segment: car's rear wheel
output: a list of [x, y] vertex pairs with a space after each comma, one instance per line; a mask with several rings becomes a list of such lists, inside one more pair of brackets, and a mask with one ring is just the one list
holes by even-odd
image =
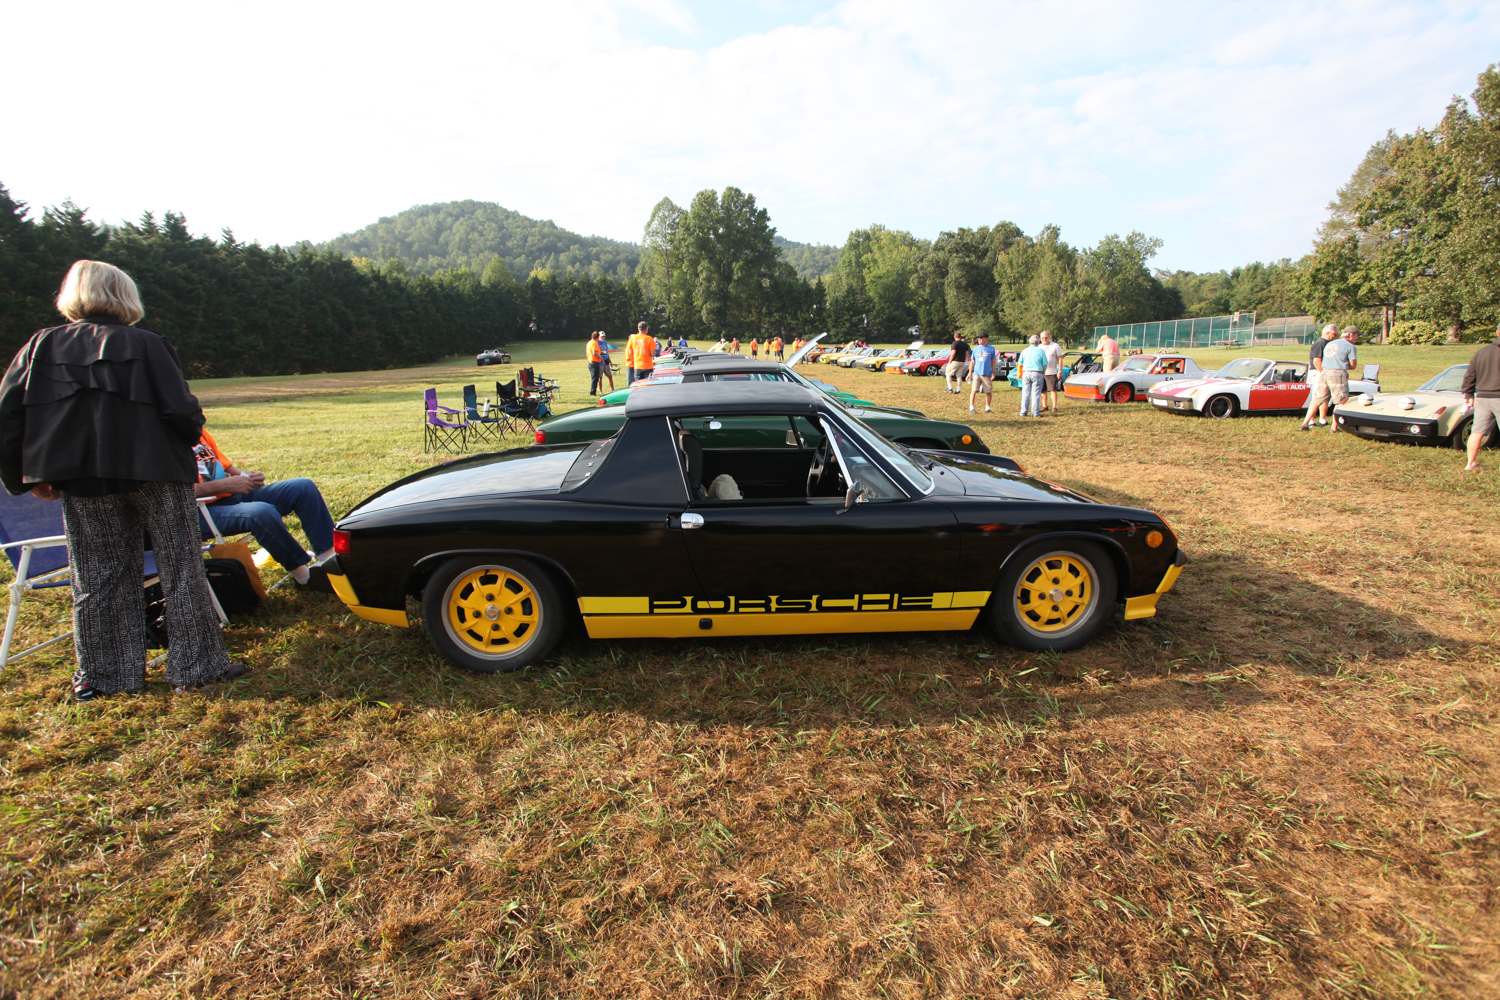
[[1109, 397], [1112, 402], [1119, 403], [1128, 403], [1132, 401], [1134, 397], [1134, 388], [1132, 384], [1125, 382], [1118, 382], [1110, 389]]
[[941, 376], [943, 365], [930, 365], [925, 370], [924, 374], [927, 376]]
[[1204, 408], [1204, 414], [1217, 419], [1234, 418], [1238, 412], [1238, 402], [1234, 397], [1226, 395], [1219, 395], [1210, 399]]
[[458, 556], [442, 565], [429, 579], [422, 600], [424, 626], [431, 643], [452, 665], [478, 672], [511, 672], [540, 662], [555, 646], [561, 634], [564, 615], [561, 594], [550, 576], [528, 560], [510, 557]]
[[1039, 541], [1011, 559], [984, 612], [989, 622], [1007, 643], [1023, 650], [1065, 651], [1075, 649], [1090, 641], [1113, 613], [1118, 585], [1113, 564], [1098, 545], [1084, 540]]

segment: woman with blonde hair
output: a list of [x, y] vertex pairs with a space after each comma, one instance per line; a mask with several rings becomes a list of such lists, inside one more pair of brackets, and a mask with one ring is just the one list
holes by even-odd
[[0, 481], [13, 496], [28, 490], [43, 500], [61, 500], [72, 573], [74, 636], [78, 665], [71, 687], [78, 701], [144, 687], [146, 658], [143, 588], [143, 531], [151, 537], [165, 598], [168, 636], [167, 679], [178, 691], [243, 675], [245, 668], [229, 661], [210, 595], [200, 550], [200, 519], [193, 495], [197, 472], [192, 453], [204, 423], [203, 411], [186, 384], [176, 352], [161, 335], [133, 326], [145, 315], [136, 286], [128, 274], [104, 262], [79, 260], [69, 270], [55, 303], [68, 324], [37, 331], [16, 355], [0, 384]]

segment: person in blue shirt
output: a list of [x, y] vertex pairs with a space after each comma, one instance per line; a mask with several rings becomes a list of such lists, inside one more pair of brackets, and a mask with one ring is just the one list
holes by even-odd
[[1047, 354], [1039, 345], [1041, 339], [1033, 334], [1028, 341], [1030, 346], [1021, 352], [1018, 363], [1022, 385], [1021, 408], [1019, 416], [1041, 416], [1042, 395], [1044, 391], [1044, 374], [1048, 364]]
[[997, 352], [988, 342], [988, 334], [980, 333], [977, 338], [977, 343], [971, 353], [971, 389], [969, 403], [969, 412], [975, 412], [975, 399], [977, 394], [981, 393], [985, 395], [985, 413], [992, 412], [994, 366]]
[[688, 343], [684, 335], [680, 335], [677, 345], [680, 348], [684, 349], [688, 347]]

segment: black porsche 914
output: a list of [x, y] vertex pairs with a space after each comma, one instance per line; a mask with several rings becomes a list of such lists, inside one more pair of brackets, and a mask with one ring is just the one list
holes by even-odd
[[1026, 474], [1009, 459], [972, 453], [906, 449], [879, 436], [827, 395], [787, 382], [670, 384], [628, 397], [624, 426], [608, 439], [471, 456], [401, 479], [362, 502], [337, 524], [329, 581], [354, 614], [372, 621], [408, 627], [407, 598], [420, 598], [422, 622], [432, 644], [454, 665], [474, 671], [508, 671], [536, 663], [550, 652], [576, 611], [591, 638], [726, 636], [969, 629], [982, 617], [1010, 644], [1028, 650], [1070, 650], [1091, 640], [1122, 602], [1126, 619], [1150, 617], [1186, 562], [1170, 527], [1155, 512], [1107, 504]]

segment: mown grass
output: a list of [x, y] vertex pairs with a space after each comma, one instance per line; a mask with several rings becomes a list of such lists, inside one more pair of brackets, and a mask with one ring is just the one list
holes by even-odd
[[[1323, 997], [1491, 997], [1500, 989], [1500, 783], [1497, 779], [1497, 481], [1500, 470], [1464, 477], [1456, 452], [1297, 432], [1285, 417], [1213, 422], [1118, 406], [1065, 403], [1059, 417], [1019, 421], [1014, 390], [1001, 390], [995, 416], [974, 416], [936, 380], [816, 369], [859, 395], [974, 423], [991, 447], [1049, 479], [1165, 514], [1195, 560], [1153, 621], [1113, 624], [1089, 649], [1063, 656], [1017, 654], [983, 633], [595, 643], [572, 636], [544, 666], [517, 676], [475, 677], [445, 667], [419, 634], [356, 621], [332, 598], [279, 593], [227, 635], [253, 675], [219, 692], [175, 697], [164, 687], [81, 707], [64, 698], [69, 658], [38, 656], [9, 670], [0, 689], [0, 808], [6, 828], [0, 887], [0, 984], [16, 996]], [[216, 435], [239, 465], [319, 479], [337, 514], [392, 477], [422, 466], [417, 400], [429, 384], [451, 405], [463, 383], [495, 377], [463, 360], [410, 372], [197, 384]], [[1410, 388], [1473, 349], [1362, 349], [1392, 389]], [[516, 356], [565, 381], [565, 406], [589, 402], [572, 347], [521, 345]], [[44, 635], [67, 601], [53, 596], [23, 615], [25, 637]]]

